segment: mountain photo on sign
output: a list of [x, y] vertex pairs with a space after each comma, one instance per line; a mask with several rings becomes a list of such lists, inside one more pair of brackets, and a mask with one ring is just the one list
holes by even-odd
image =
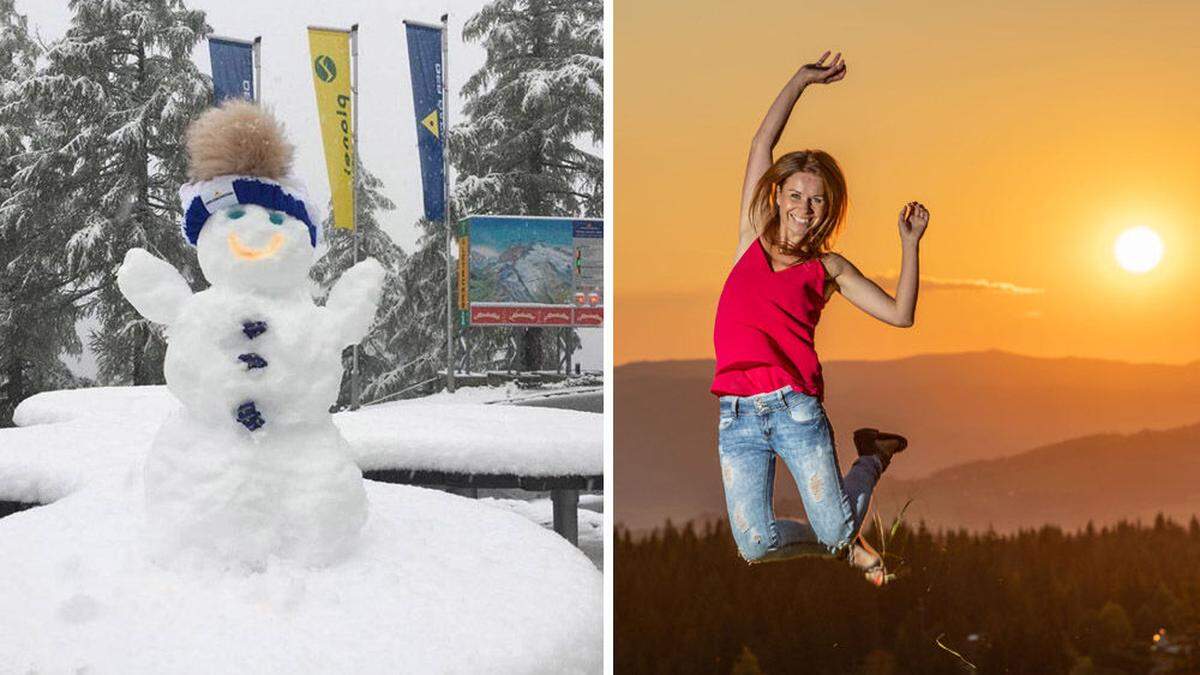
[[569, 304], [572, 285], [572, 241], [569, 230], [560, 228], [547, 234], [527, 235], [527, 231], [519, 228], [478, 228], [472, 233], [470, 295], [474, 301], [553, 304]]

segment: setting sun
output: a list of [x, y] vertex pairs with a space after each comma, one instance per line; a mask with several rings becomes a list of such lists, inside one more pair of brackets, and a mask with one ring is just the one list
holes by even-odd
[[1125, 270], [1135, 273], [1144, 273], [1156, 267], [1163, 255], [1164, 248], [1162, 240], [1155, 231], [1145, 226], [1140, 226], [1122, 232], [1118, 237], [1114, 246], [1114, 253], [1118, 263]]

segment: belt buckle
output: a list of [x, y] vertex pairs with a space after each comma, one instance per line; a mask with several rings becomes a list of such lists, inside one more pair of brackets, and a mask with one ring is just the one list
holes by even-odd
[[761, 413], [765, 411], [767, 406], [765, 402], [761, 399], [756, 398], [754, 401], [757, 412]]

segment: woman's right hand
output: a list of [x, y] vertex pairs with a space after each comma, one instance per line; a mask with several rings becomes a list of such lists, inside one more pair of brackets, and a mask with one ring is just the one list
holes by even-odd
[[818, 83], [825, 84], [837, 81], [844, 77], [846, 70], [846, 65], [839, 51], [827, 65], [825, 62], [831, 52], [827, 51], [814, 63], [806, 64], [799, 69], [794, 76], [797, 82], [804, 86]]
[[918, 202], [913, 201], [905, 205], [900, 214], [898, 224], [901, 239], [903, 244], [917, 244], [925, 232], [928, 225], [930, 215], [925, 206]]

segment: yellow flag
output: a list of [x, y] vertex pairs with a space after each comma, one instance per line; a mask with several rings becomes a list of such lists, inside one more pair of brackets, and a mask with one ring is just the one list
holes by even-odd
[[309, 37], [312, 72], [333, 206], [335, 228], [354, 229], [352, 197], [353, 173], [355, 166], [355, 156], [351, 86], [350, 33], [343, 31], [309, 28]]
[[458, 302], [459, 309], [464, 311], [469, 309], [469, 296], [468, 292], [469, 282], [469, 247], [468, 236], [464, 234], [458, 237], [459, 251], [458, 279], [459, 283]]

